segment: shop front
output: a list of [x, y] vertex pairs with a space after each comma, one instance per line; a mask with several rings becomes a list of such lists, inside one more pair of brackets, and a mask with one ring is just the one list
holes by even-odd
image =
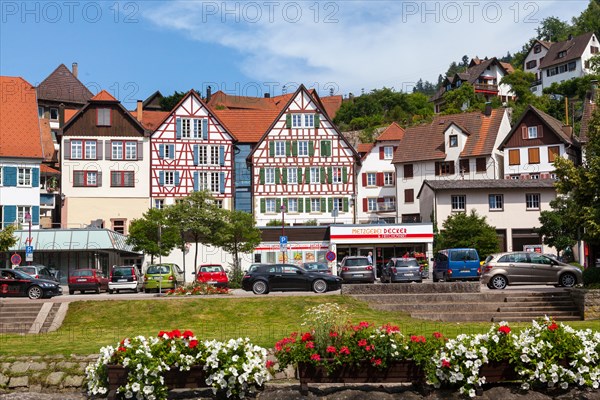
[[[330, 227], [330, 250], [336, 254], [338, 263], [346, 256], [367, 256], [371, 252], [374, 265], [379, 269], [392, 257], [415, 257], [419, 259], [428, 260], [433, 256], [433, 225], [429, 223], [422, 224], [395, 224], [373, 225], [342, 225]], [[337, 265], [337, 261], [333, 266], [335, 274]]]

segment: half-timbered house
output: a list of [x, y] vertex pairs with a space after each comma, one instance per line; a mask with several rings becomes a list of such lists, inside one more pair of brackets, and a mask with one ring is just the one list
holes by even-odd
[[92, 225], [96, 227], [108, 228], [125, 235], [132, 219], [139, 218], [149, 208], [149, 165], [148, 161], [149, 147], [149, 132], [124, 108], [120, 102], [104, 90], [88, 101], [86, 105], [65, 124], [62, 131], [62, 192], [64, 198], [61, 223], [63, 227], [74, 228]]
[[204, 190], [210, 191], [218, 204], [227, 209], [232, 209], [233, 197], [232, 181], [233, 177], [233, 137], [195, 91], [192, 90], [185, 95], [153, 133], [151, 137], [151, 162], [150, 193], [153, 207], [158, 208], [175, 203], [176, 199], [184, 197], [195, 191]]

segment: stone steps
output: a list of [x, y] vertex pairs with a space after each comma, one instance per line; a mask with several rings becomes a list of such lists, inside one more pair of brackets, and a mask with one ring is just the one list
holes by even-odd
[[[43, 302], [32, 302], [31, 304], [21, 303], [0, 303], [0, 333], [18, 333], [22, 334], [39, 332], [41, 328], [52, 323], [54, 316], [61, 304], [55, 303], [51, 303], [50, 313], [47, 315], [42, 311], [50, 306]], [[29, 332], [33, 330], [35, 332]]]

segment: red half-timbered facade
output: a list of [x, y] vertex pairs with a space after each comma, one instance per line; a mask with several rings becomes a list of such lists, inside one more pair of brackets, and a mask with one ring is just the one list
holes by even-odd
[[329, 223], [353, 223], [355, 219], [354, 207], [352, 199], [355, 192], [355, 169], [361, 158], [334, 125], [327, 114], [317, 94], [309, 91], [302, 85], [291, 98], [267, 131], [258, 142], [248, 157], [252, 166], [253, 186], [253, 209], [257, 225], [265, 225], [272, 220], [281, 220], [283, 210], [285, 222], [296, 225], [303, 224], [310, 220], [316, 220], [318, 224]]
[[174, 203], [177, 198], [185, 197], [194, 191], [209, 190], [217, 202], [224, 208], [232, 209], [233, 160], [232, 145], [234, 138], [226, 129], [216, 116], [214, 116], [197, 93], [192, 89], [180, 102], [153, 133], [151, 137], [151, 157], [150, 180], [152, 204], [156, 209]]

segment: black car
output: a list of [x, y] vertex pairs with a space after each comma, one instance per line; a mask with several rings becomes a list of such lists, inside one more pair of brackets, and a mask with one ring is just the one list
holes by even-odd
[[331, 275], [332, 273], [327, 264], [326, 263], [314, 262], [307, 262], [300, 264], [300, 268], [301, 267], [306, 270], [312, 272], [317, 272]]
[[62, 289], [58, 283], [54, 281], [42, 279], [36, 279], [25, 273], [17, 270], [3, 269], [0, 272], [0, 297], [22, 297], [26, 296], [32, 299], [36, 299], [55, 296], [62, 295]]
[[323, 293], [327, 291], [341, 289], [342, 278], [317, 272], [308, 271], [295, 265], [287, 264], [278, 264], [266, 265], [262, 264], [245, 274], [242, 281], [242, 288], [247, 291], [252, 291], [256, 294], [266, 294], [270, 291], [313, 291], [317, 293]]

